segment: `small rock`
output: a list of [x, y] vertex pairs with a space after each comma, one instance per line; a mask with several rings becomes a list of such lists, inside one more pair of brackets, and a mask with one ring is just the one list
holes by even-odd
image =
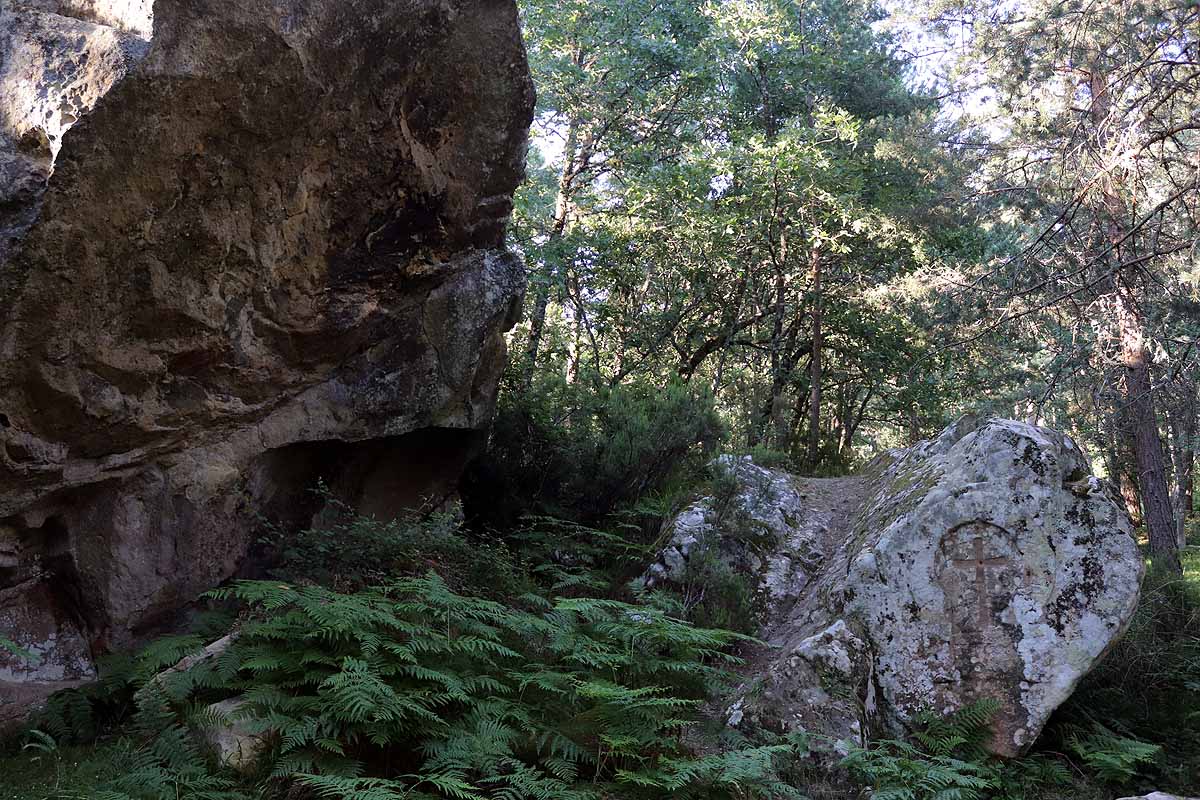
[[802, 641], [796, 648], [796, 653], [815, 665], [849, 676], [867, 649], [865, 643], [850, 630], [844, 620], [839, 619], [825, 630]]
[[206, 743], [213, 749], [219, 764], [242, 773], [247, 773], [253, 770], [259, 758], [272, 742], [273, 734], [263, 731], [260, 723], [247, 716], [245, 709], [248, 701], [240, 697], [230, 699], [208, 706], [207, 710], [221, 721], [216, 724], [203, 728], [201, 734]]

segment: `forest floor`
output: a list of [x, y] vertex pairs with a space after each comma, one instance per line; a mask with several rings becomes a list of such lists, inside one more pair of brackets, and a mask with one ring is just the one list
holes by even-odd
[[[19, 741], [0, 751], [0, 800], [58, 800], [94, 798], [100, 786], [135, 766], [140, 743], [126, 731], [117, 730], [91, 744], [82, 746], [55, 746], [31, 738], [26, 745]], [[797, 478], [797, 485], [812, 511], [811, 521], [834, 552], [839, 538], [847, 535], [853, 516], [863, 501], [864, 482], [856, 478]], [[1130, 698], [1131, 703], [1113, 702], [1113, 690], [1119, 686], [1101, 686], [1100, 690], [1078, 701], [1088, 705], [1088, 713], [1117, 721], [1142, 736], [1154, 728], [1168, 725], [1167, 710], [1163, 692], [1148, 693], [1145, 700]], [[1130, 631], [1126, 647], [1113, 653], [1101, 672], [1142, 674], [1149, 682], [1150, 676], [1175, 662], [1149, 654], [1158, 639], [1148, 639], [1149, 632]], [[1171, 753], [1163, 766], [1174, 765], [1174, 780], [1166, 770], [1146, 777], [1146, 788], [1183, 790], [1196, 770], [1199, 754]], [[1183, 554], [1184, 573], [1182, 582], [1187, 596], [1200, 597], [1200, 524], [1196, 525], [1190, 545]], [[1044, 796], [1068, 800], [1108, 800], [1129, 794], [1081, 780], [1079, 786]], [[805, 787], [812, 798], [847, 798], [846, 790], [823, 785], [815, 775], [813, 784]], [[1185, 713], [1193, 700], [1180, 696], [1181, 719], [1170, 718], [1170, 726], [1176, 736], [1185, 728], [1198, 724]], [[1153, 609], [1148, 597], [1156, 590], [1148, 586], [1143, 597], [1143, 614]]]

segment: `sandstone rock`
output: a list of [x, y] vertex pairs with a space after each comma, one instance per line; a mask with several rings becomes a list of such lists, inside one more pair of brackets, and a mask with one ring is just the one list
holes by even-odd
[[[279, 0], [20, 0], [0, 6], [0, 524], [20, 563], [0, 572], [10, 639], [38, 632], [69, 656], [123, 646], [239, 567], [260, 513], [304, 522], [318, 511], [305, 497], [319, 476], [352, 504], [381, 514], [449, 492], [491, 414], [504, 352], [503, 332], [514, 323], [524, 285], [524, 268], [503, 249], [503, 232], [522, 170], [533, 97], [513, 0]], [[49, 592], [56, 610], [26, 623], [17, 620], [36, 595]], [[23, 669], [5, 656], [0, 669]]]
[[[738, 719], [787, 728], [800, 728], [840, 738], [901, 732], [919, 711], [947, 714], [983, 698], [998, 702], [991, 748], [1000, 755], [1015, 755], [1031, 745], [1052, 712], [1121, 635], [1136, 606], [1144, 566], [1120, 503], [1091, 473], [1080, 451], [1066, 436], [1013, 421], [965, 419], [932, 441], [882, 457], [854, 484], [791, 477], [774, 472], [770, 483], [783, 491], [790, 518], [800, 522], [777, 528], [776, 541], [803, 541], [816, 558], [806, 560], [793, 602], [772, 606], [759, 634], [775, 648], [752, 659], [746, 692], [734, 702]], [[685, 519], [703, 519], [706, 499], [685, 513]], [[772, 555], [762, 557], [761, 580], [770, 580]], [[719, 531], [715, 546], [728, 553], [727, 535]]]
[[63, 134], [103, 97], [146, 52], [145, 39], [122, 29], [62, 15], [60, 3], [46, 1], [0, 6], [0, 85], [4, 90], [0, 98], [0, 263], [5, 259], [14, 242], [33, 223], [53, 160], [61, 148]]
[[1128, 797], [1120, 798], [1117, 800], [1200, 800], [1200, 798], [1190, 797], [1184, 797], [1158, 792], [1154, 792], [1146, 795], [1135, 797]]

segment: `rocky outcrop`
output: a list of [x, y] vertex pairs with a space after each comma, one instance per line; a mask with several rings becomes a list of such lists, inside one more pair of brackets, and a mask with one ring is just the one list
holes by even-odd
[[[643, 582], [649, 588], [662, 583], [678, 585], [688, 580], [688, 565], [694, 555], [718, 549], [721, 558], [742, 576], [753, 576], [760, 602], [769, 603], [773, 617], [785, 613], [785, 605], [799, 598], [822, 561], [825, 547], [822, 539], [834, 521], [811, 503], [809, 497], [797, 490], [794, 477], [755, 465], [750, 457], [721, 457], [715, 462], [723, 483], [716, 494], [696, 501], [671, 521], [668, 540], [657, 561], [649, 567]], [[855, 480], [844, 483], [854, 487]]]
[[491, 413], [504, 353], [503, 332], [514, 323], [524, 285], [523, 267], [502, 248], [512, 194], [522, 175], [533, 92], [512, 0], [205, 0], [20, 0], [0, 6], [0, 625], [0, 633], [41, 658], [0, 658], [0, 677], [11, 689], [88, 677], [93, 654], [125, 644], [237, 569], [254, 534], [256, 515], [311, 517], [306, 494], [320, 476], [343, 498], [379, 514], [447, 492]]
[[[1144, 566], [1119, 500], [1093, 475], [1079, 449], [1062, 434], [1013, 421], [965, 419], [931, 441], [880, 457], [861, 478], [830, 481], [796, 478], [757, 467], [746, 461], [732, 462], [740, 490], [734, 504], [775, 535], [757, 539], [766, 548], [731, 563], [753, 579], [764, 602], [759, 635], [774, 647], [753, 657], [745, 690], [729, 712], [732, 720], [817, 732], [839, 739], [900, 732], [923, 710], [943, 715], [983, 699], [996, 703], [991, 750], [1013, 756], [1031, 745], [1052, 713], [1123, 632], [1136, 606]], [[702, 518], [716, 524], [714, 499], [703, 499], [676, 522], [665, 562], [691, 556], [698, 548], [682, 549]], [[737, 551], [727, 541], [746, 539], [717, 525], [704, 541], [724, 554]], [[648, 582], [671, 580], [666, 562], [649, 571]], [[767, 500], [757, 486], [772, 485], [776, 500]], [[786, 525], [779, 524], [778, 507], [788, 509]]]

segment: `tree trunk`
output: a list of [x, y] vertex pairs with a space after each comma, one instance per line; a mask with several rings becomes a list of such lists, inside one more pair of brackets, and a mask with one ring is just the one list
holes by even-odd
[[783, 396], [794, 362], [789, 365], [784, 340], [786, 313], [786, 277], [785, 268], [788, 251], [788, 242], [786, 229], [780, 220], [778, 251], [770, 253], [775, 279], [775, 293], [770, 355], [772, 383], [770, 395], [765, 402], [757, 424], [750, 433], [750, 446], [762, 444], [772, 421], [778, 419], [777, 415], [783, 413], [782, 404]]
[[1185, 438], [1183, 449], [1183, 468], [1180, 482], [1181, 494], [1181, 512], [1179, 516], [1178, 533], [1178, 543], [1181, 550], [1187, 546], [1187, 523], [1193, 512], [1195, 472], [1195, 460], [1194, 440], [1196, 431], [1195, 422], [1195, 416], [1193, 413], [1191, 428], [1186, 430], [1189, 435]]
[[814, 246], [810, 255], [812, 276], [813, 306], [812, 314], [813, 320], [812, 347], [810, 363], [809, 426], [808, 456], [807, 460], [810, 467], [814, 467], [818, 460], [820, 445], [820, 429], [822, 393], [823, 306], [822, 299], [822, 263], [819, 251]]
[[529, 389], [532, 383], [543, 334], [549, 298], [549, 283], [553, 276], [553, 271], [549, 264], [545, 264], [539, 275], [539, 279], [534, 288], [534, 302], [530, 320], [530, 332], [524, 356], [524, 366], [522, 382], [525, 389]]
[[1182, 572], [1178, 549], [1178, 544], [1165, 475], [1165, 468], [1154, 403], [1145, 338], [1144, 323], [1124, 287], [1117, 287], [1117, 311], [1122, 361], [1125, 371], [1124, 394], [1132, 436], [1143, 509], [1153, 558], [1168, 570]]
[[1183, 547], [1183, 532], [1185, 525], [1185, 514], [1183, 508], [1183, 469], [1182, 436], [1178, 409], [1167, 408], [1166, 413], [1167, 442], [1166, 454], [1170, 469], [1170, 490], [1173, 516], [1178, 546]]
[[875, 393], [874, 387], [869, 387], [861, 400], [854, 409], [854, 402], [856, 395], [851, 396], [852, 411], [847, 424], [844, 428], [839, 448], [839, 455], [844, 461], [851, 450], [854, 436], [865, 415], [870, 402]]
[[914, 445], [921, 441], [922, 435], [922, 423], [916, 403], [912, 402], [906, 412], [907, 432], [907, 439], [905, 443], [908, 447]]
[[[1128, 416], [1128, 411], [1122, 407], [1123, 401], [1120, 393], [1105, 392], [1097, 398], [1097, 402], [1115, 410], [1106, 415], [1101, 422], [1107, 445], [1104, 450], [1105, 465], [1109, 476], [1118, 489], [1123, 505], [1134, 527], [1140, 527], [1143, 523], [1140, 495], [1137, 482], [1137, 470], [1131, 446], [1132, 438], [1129, 427], [1131, 423]], [[1075, 441], [1083, 441], [1082, 436]]]
[[534, 282], [534, 302], [530, 317], [530, 333], [524, 356], [523, 385], [526, 390], [531, 386], [544, 333], [545, 322], [552, 283], [556, 275], [554, 246], [562, 240], [569, 222], [576, 179], [590, 157], [586, 142], [582, 149], [579, 145], [578, 126], [576, 120], [571, 120], [568, 126], [564, 155], [565, 159], [559, 179], [554, 212], [541, 266]]
[[[1132, 436], [1132, 446], [1138, 470], [1138, 484], [1153, 557], [1164, 568], [1176, 573], [1182, 573], [1155, 408], [1145, 325], [1134, 295], [1135, 276], [1120, 267], [1126, 249], [1133, 250], [1136, 244], [1127, 233], [1128, 209], [1118, 187], [1118, 176], [1110, 172], [1101, 181], [1102, 206], [1097, 210], [1107, 231], [1108, 259], [1115, 263], [1114, 298], [1122, 365], [1124, 369], [1123, 395]], [[1097, 150], [1106, 161], [1111, 157], [1108, 152], [1114, 120], [1111, 112], [1112, 103], [1106, 69], [1094, 64], [1088, 76], [1091, 104], [1090, 113]]]
[[1123, 503], [1133, 525], [1138, 528], [1144, 523], [1139, 490], [1135, 471], [1131, 469], [1127, 470], [1123, 469], [1118, 476], [1119, 490]]
[[[797, 343], [800, 324], [795, 320], [786, 332], [783, 354], [774, 373], [770, 392], [762, 406], [754, 429], [758, 434], [751, 433], [748, 439], [750, 446], [765, 444], [765, 437], [771, 423], [775, 423], [775, 428], [778, 438], [774, 446], [781, 450], [788, 450], [788, 428], [785, 418], [784, 394], [801, 358], [811, 353], [810, 343]], [[803, 405], [803, 399], [798, 404]]]
[[1186, 523], [1192, 511], [1192, 498], [1195, 457], [1193, 443], [1196, 432], [1196, 406], [1193, 388], [1189, 385], [1173, 413], [1168, 413], [1168, 426], [1171, 437], [1171, 451], [1174, 481], [1173, 504], [1177, 542], [1181, 549], [1186, 546]]

